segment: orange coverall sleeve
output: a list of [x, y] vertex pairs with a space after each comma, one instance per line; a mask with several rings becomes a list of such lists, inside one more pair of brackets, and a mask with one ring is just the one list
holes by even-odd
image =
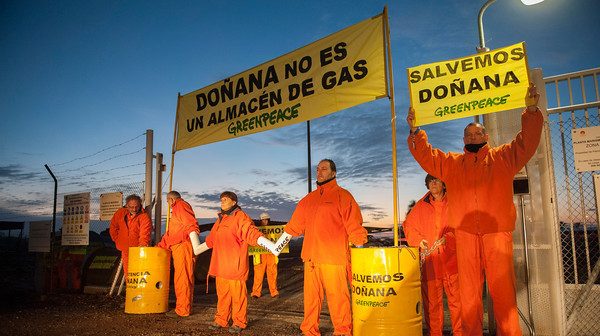
[[[426, 172], [443, 180], [445, 180], [446, 175], [450, 169], [446, 166], [445, 162], [450, 159], [450, 155], [432, 146], [428, 141], [428, 136], [424, 130], [420, 130], [415, 134], [409, 134], [407, 141], [409, 150], [417, 162]], [[424, 144], [422, 148], [417, 148], [416, 143], [422, 143]]]
[[257, 228], [251, 218], [246, 215], [242, 220], [239, 226], [236, 234], [240, 240], [244, 241], [253, 246], [257, 246], [257, 239], [262, 236], [263, 236], [261, 232]]
[[345, 190], [341, 194], [341, 205], [343, 221], [349, 240], [353, 245], [358, 246], [364, 245], [367, 241], [367, 230], [362, 226], [363, 220], [359, 206], [351, 194]]
[[298, 204], [292, 215], [292, 216], [287, 224], [284, 229], [285, 232], [295, 237], [299, 236], [304, 234], [305, 230], [306, 211], [304, 210], [305, 204], [304, 199], [298, 203]]
[[[214, 244], [214, 239], [212, 234], [212, 230], [211, 230], [205, 239], [205, 241], [207, 245], [208, 248], [213, 248]], [[217, 225], [217, 223], [216, 222], [213, 226], [213, 229], [215, 229]]]
[[116, 218], [118, 213], [119, 213], [119, 210], [117, 210], [117, 211], [113, 216], [111, 219], [109, 227], [109, 231], [111, 239], [115, 242], [116, 242], [118, 237], [119, 231], [120, 228]]
[[[117, 249], [121, 250], [125, 247], [122, 245], [127, 244], [127, 232], [124, 238], [120, 236], [123, 223], [124, 223], [124, 217], [127, 211], [128, 210], [124, 208], [119, 208], [115, 213], [111, 219], [109, 227], [109, 231], [111, 238], [116, 245]], [[125, 240], [125, 242], [122, 241]]]
[[189, 203], [185, 202], [184, 200], [178, 199], [172, 208], [171, 219], [167, 233], [163, 237], [158, 246], [167, 249], [171, 246], [189, 240], [189, 234], [193, 231], [199, 233], [199, 229], [197, 223], [194, 212]]
[[419, 227], [419, 220], [418, 215], [415, 211], [416, 206], [411, 210], [403, 224], [402, 224], [409, 246], [419, 246], [419, 244], [425, 237], [421, 231]]
[[176, 203], [177, 208], [174, 214], [182, 225], [181, 232], [181, 238], [180, 242], [186, 240], [190, 233], [194, 231], [199, 233], [199, 229], [195, 214], [190, 204], [184, 201], [180, 201]]
[[512, 173], [515, 174], [526, 164], [536, 151], [540, 141], [543, 123], [543, 115], [539, 109], [534, 112], [528, 112], [524, 110], [521, 116], [521, 121], [522, 129], [511, 143], [502, 146], [500, 151], [505, 160], [510, 163], [510, 167], [513, 169]]

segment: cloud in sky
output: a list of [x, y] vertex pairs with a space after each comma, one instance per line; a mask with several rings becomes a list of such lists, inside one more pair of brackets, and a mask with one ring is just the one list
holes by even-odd
[[7, 165], [0, 166], [0, 184], [6, 183], [12, 181], [19, 181], [39, 179], [40, 177], [40, 173], [31, 171], [19, 164], [9, 164]]
[[[291, 216], [300, 198], [284, 192], [269, 191], [250, 189], [232, 190], [238, 195], [240, 206], [253, 218], [257, 218], [260, 213], [265, 211], [270, 213], [271, 217], [275, 220], [287, 221]], [[222, 191], [216, 192], [196, 193], [182, 192], [182, 197], [188, 201], [196, 208], [201, 208], [206, 209], [216, 217], [216, 213], [220, 211], [219, 195]], [[360, 205], [364, 217], [365, 213], [369, 213], [369, 218], [380, 219], [388, 215], [384, 209], [375, 205], [366, 203]]]
[[[143, 166], [124, 167], [143, 163], [143, 151], [100, 164], [109, 153], [101, 150], [109, 145], [116, 145], [151, 128], [155, 130], [154, 151], [170, 154], [177, 92], [185, 93], [221, 80], [277, 57], [381, 12], [386, 3], [377, 1], [356, 1], [350, 6], [339, 2], [305, 1], [296, 3], [274, 3], [267, 6], [247, 1], [233, 6], [225, 2], [176, 6], [155, 4], [144, 8], [123, 2], [118, 15], [104, 2], [60, 6], [15, 4], [7, 7], [7, 20], [0, 22], [7, 36], [0, 41], [1, 81], [6, 90], [0, 92], [2, 109], [9, 112], [0, 127], [11, 145], [0, 144], [0, 152], [8, 163], [0, 166], [0, 186], [4, 195], [21, 195], [10, 207], [31, 208], [28, 198], [52, 203], [52, 180], [43, 167], [43, 162], [65, 162], [98, 152], [88, 162], [76, 161], [72, 165], [50, 166], [58, 174], [60, 193], [129, 188], [128, 183], [141, 185]], [[283, 218], [306, 192], [306, 124], [297, 125], [179, 153], [175, 169], [176, 188], [185, 189], [192, 201], [213, 214], [219, 207], [217, 198], [221, 187], [235, 186], [246, 203], [245, 208], [254, 215], [261, 209], [280, 209]], [[474, 54], [477, 40], [476, 14], [482, 3], [465, 0], [446, 2], [424, 0], [394, 2], [388, 5], [396, 96], [397, 157], [401, 207], [407, 198], [418, 199], [421, 193], [423, 172], [407, 151], [405, 115], [408, 104], [406, 67]], [[392, 153], [389, 101], [382, 99], [311, 121], [313, 186], [315, 165], [322, 157], [332, 158], [338, 165], [340, 185], [354, 193], [369, 221], [390, 216]], [[527, 44], [530, 67], [542, 67], [546, 76], [596, 67], [598, 21], [594, 16], [597, 0], [579, 0], [576, 5], [562, 1], [547, 1], [538, 6], [524, 7], [517, 1], [497, 1], [485, 16], [487, 45], [494, 48], [524, 40]], [[462, 151], [462, 130], [468, 119], [424, 127], [433, 145], [445, 151]], [[138, 140], [110, 153], [115, 156], [142, 149], [146, 144], [141, 136]], [[197, 51], [198, 32], [204, 32], [201, 44], [208, 47]], [[256, 21], [270, 23], [248, 25], [248, 14]], [[585, 30], [573, 22], [573, 18], [585, 23]], [[43, 195], [33, 195], [35, 185]], [[44, 112], [39, 114], [41, 100]]]
[[[383, 179], [387, 180], [391, 179], [392, 169], [392, 141], [390, 120], [391, 116], [389, 106], [377, 106], [373, 108], [366, 104], [318, 119], [311, 122], [311, 145], [321, 152], [329, 153], [338, 167], [340, 177], [356, 180], [357, 183]], [[462, 128], [473, 119], [468, 118], [446, 123], [425, 126], [431, 141], [444, 150], [462, 151]], [[406, 112], [396, 110], [396, 144], [398, 172], [399, 176], [415, 174], [421, 171], [407, 148], [406, 141], [408, 130], [405, 120]], [[272, 137], [274, 143], [280, 143], [286, 141], [293, 143], [306, 143], [306, 135], [305, 128], [296, 127], [284, 133], [278, 133]], [[306, 181], [306, 166], [289, 169], [287, 172], [294, 176], [294, 181]], [[313, 156], [313, 167], [322, 158]]]
[[[370, 202], [373, 194], [377, 194], [382, 188], [391, 194], [392, 178], [391, 114], [388, 101], [382, 100], [339, 112], [311, 121], [312, 172], [313, 188], [316, 176], [314, 170], [319, 160], [326, 157], [334, 160], [338, 168], [338, 178], [340, 185], [354, 194], [361, 207], [365, 221], [376, 221], [392, 215], [389, 210]], [[306, 193], [307, 169], [306, 164], [276, 171], [265, 168], [250, 168], [246, 173], [238, 171], [239, 175], [251, 175], [257, 181], [254, 188], [241, 188], [235, 191], [245, 198], [244, 207], [249, 214], [257, 216], [261, 209], [276, 211], [285, 218], [289, 218], [298, 200]], [[412, 157], [406, 145], [408, 130], [405, 120], [405, 111], [397, 111], [397, 159], [399, 184], [403, 185], [408, 180], [421, 179], [424, 173]], [[464, 119], [453, 122], [425, 127], [433, 144], [445, 150], [462, 151], [462, 128], [472, 119]], [[252, 137], [250, 141], [255, 141], [262, 146], [306, 146], [306, 123], [266, 133], [263, 137]], [[213, 204], [220, 190], [211, 194], [196, 195], [199, 207], [210, 208], [211, 213], [219, 210], [218, 204]], [[293, 195], [285, 192], [286, 188], [301, 185], [301, 193]], [[356, 187], [360, 186], [372, 190], [362, 194]], [[417, 199], [422, 195], [403, 195], [408, 198]], [[212, 200], [213, 206], [205, 205]], [[404, 187], [401, 193], [407, 193]]]

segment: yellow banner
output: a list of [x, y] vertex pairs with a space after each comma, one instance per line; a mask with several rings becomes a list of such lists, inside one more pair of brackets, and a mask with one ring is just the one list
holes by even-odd
[[411, 104], [415, 111], [416, 126], [441, 122], [455, 119], [524, 107], [527, 90], [529, 84], [527, 59], [524, 41], [511, 46], [459, 59], [433, 63], [407, 69]]
[[[265, 226], [256, 226], [263, 234], [267, 239], [269, 239], [275, 243], [284, 231], [284, 225], [269, 225]], [[249, 255], [262, 254], [266, 254], [271, 253], [262, 247], [258, 246], [249, 246], [248, 251]], [[289, 253], [289, 244], [284, 247], [281, 253]]]
[[177, 114], [177, 134], [175, 150], [180, 150], [294, 124], [316, 118], [375, 99], [387, 96], [382, 13], [285, 55], [241, 73], [180, 97]]

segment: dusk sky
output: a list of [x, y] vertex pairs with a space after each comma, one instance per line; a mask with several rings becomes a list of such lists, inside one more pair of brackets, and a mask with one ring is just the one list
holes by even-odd
[[[177, 94], [186, 94], [290, 52], [382, 12], [386, 4], [389, 12], [397, 121], [397, 145], [400, 221], [410, 200], [418, 199], [425, 193], [424, 174], [406, 148], [406, 113], [409, 103], [406, 68], [475, 54], [478, 43], [477, 14], [484, 1], [465, 0], [327, 1], [21, 1], [0, 1], [0, 126], [0, 220], [17, 221], [51, 217], [53, 182], [43, 164], [48, 164], [59, 177], [59, 195], [106, 188], [109, 193], [114, 185], [143, 181], [145, 129], [154, 129], [154, 151], [163, 153], [169, 175]], [[211, 220], [218, 209], [218, 195], [225, 190], [236, 191], [241, 206], [255, 219], [261, 211], [269, 211], [274, 220], [287, 221], [297, 202], [307, 191], [306, 123], [180, 151], [175, 154], [173, 185], [194, 207], [197, 217]], [[530, 68], [541, 68], [545, 77], [600, 67], [600, 2], [596, 0], [547, 0], [539, 5], [525, 6], [518, 0], [497, 0], [485, 13], [484, 24], [487, 47], [494, 49], [525, 41]], [[321, 158], [331, 158], [337, 163], [339, 184], [350, 191], [360, 204], [366, 224], [393, 224], [391, 137], [389, 100], [381, 99], [311, 121], [313, 179], [315, 166]], [[424, 127], [434, 145], [446, 151], [462, 151], [462, 128], [471, 120], [463, 119]]]

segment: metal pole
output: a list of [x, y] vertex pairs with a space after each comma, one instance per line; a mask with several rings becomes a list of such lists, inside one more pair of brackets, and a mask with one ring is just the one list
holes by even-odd
[[123, 277], [122, 275], [121, 280], [117, 293], [117, 295], [121, 295], [122, 292], [124, 287], [126, 275], [125, 274], [123, 269]]
[[55, 236], [56, 216], [57, 196], [57, 179], [47, 164], [44, 164], [45, 167], [53, 179], [54, 181], [54, 193], [53, 214], [52, 227], [51, 244], [51, 248], [52, 246], [52, 242]]
[[308, 181], [308, 192], [309, 194], [312, 190], [312, 186], [311, 169], [311, 150], [310, 129], [310, 120], [308, 120], [307, 123], [307, 155], [308, 161], [307, 165]]
[[120, 276], [121, 272], [123, 268], [123, 263], [122, 258], [118, 258], [120, 259], [119, 264], [116, 270], [112, 283], [111, 287], [108, 294], [109, 297], [112, 297], [115, 289], [116, 288], [116, 284]]
[[[479, 53], [484, 53], [490, 50], [485, 45], [485, 39], [483, 25], [483, 15], [486, 10], [490, 5], [497, 0], [488, 0], [480, 9], [478, 15], [479, 46], [476, 47], [476, 51]], [[486, 278], [484, 286], [484, 295], [486, 299], [488, 322], [488, 331], [491, 336], [496, 334], [495, 322], [493, 310], [493, 303], [490, 296]], [[474, 115], [473, 119], [475, 123], [482, 123], [484, 118], [478, 115]]]
[[[172, 154], [170, 166], [169, 183], [169, 191], [172, 191], [173, 178], [174, 172], [174, 164], [176, 149], [178, 129], [179, 108], [180, 106], [181, 96], [179, 92], [178, 95], [176, 111], [176, 115], [174, 129], [174, 134], [172, 148]], [[170, 204], [168, 204], [166, 223], [166, 230], [168, 230], [170, 218]]]
[[[53, 261], [54, 255], [54, 246], [56, 226], [56, 218], [57, 196], [57, 179], [47, 164], [44, 165], [54, 181], [53, 209], [52, 230], [50, 240], [50, 263], [52, 266], [54, 259]], [[50, 292], [54, 291], [53, 290], [53, 268], [51, 265], [50, 270]]]
[[528, 252], [528, 245], [526, 224], [525, 217], [525, 204], [523, 195], [519, 195], [521, 210], [522, 233], [523, 235], [523, 244], [525, 263], [525, 279], [528, 302], [529, 321], [523, 318], [523, 319], [529, 330], [531, 335], [535, 336], [535, 330], [534, 326], [532, 306], [532, 302], [529, 283], [530, 283], [529, 261]]
[[485, 11], [490, 5], [496, 1], [497, 0], [488, 0], [481, 8], [478, 15], [478, 26], [480, 45], [476, 48], [478, 53], [479, 52], [485, 52], [490, 50], [485, 45], [485, 39], [483, 25], [483, 15]]
[[[478, 16], [478, 28], [480, 45], [476, 47], [476, 51], [479, 53], [483, 53], [489, 51], [489, 47], [488, 49], [485, 44], [485, 39], [483, 25], [483, 15], [485, 11], [490, 5], [496, 1], [497, 0], [488, 0], [480, 9]], [[480, 123], [480, 116], [475, 114], [474, 118], [474, 122], [476, 123]]]
[[145, 209], [150, 217], [152, 217], [152, 171], [153, 149], [153, 130], [147, 128], [146, 133], [146, 145], [145, 178], [145, 182], [144, 201]]
[[165, 166], [163, 164], [163, 153], [156, 153], [156, 191], [155, 214], [155, 243], [159, 242], [161, 238], [162, 226], [162, 175], [165, 170]]
[[388, 18], [387, 6], [385, 6], [383, 15], [385, 35], [384, 43], [384, 47], [386, 51], [387, 61], [386, 63], [387, 77], [386, 85], [390, 103], [390, 107], [391, 117], [390, 121], [391, 125], [392, 149], [392, 171], [393, 193], [393, 219], [394, 241], [394, 245], [395, 247], [399, 246], [398, 227], [399, 216], [398, 203], [398, 187], [397, 164], [396, 127], [395, 100], [392, 64], [390, 32]]

